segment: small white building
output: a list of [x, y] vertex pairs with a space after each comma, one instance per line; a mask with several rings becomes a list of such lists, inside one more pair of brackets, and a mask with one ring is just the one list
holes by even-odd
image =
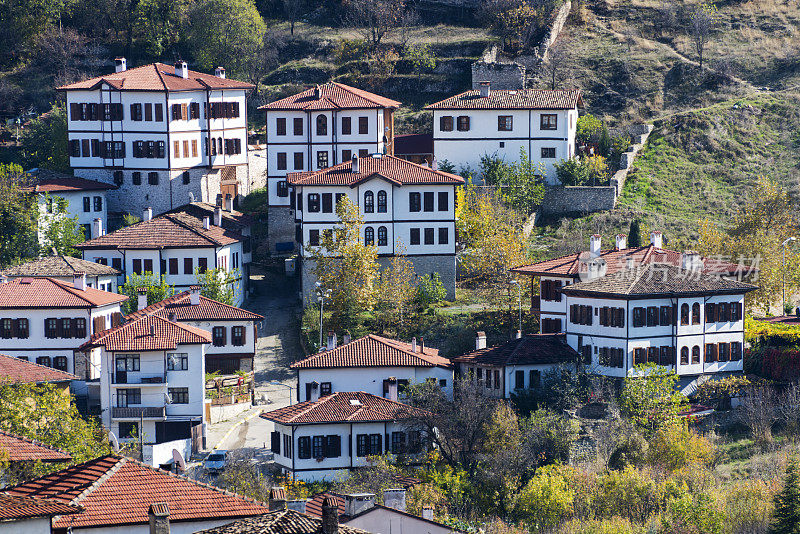
[[25, 263], [9, 267], [2, 272], [8, 279], [42, 277], [48, 277], [66, 283], [73, 284], [77, 273], [84, 273], [87, 287], [109, 292], [116, 292], [118, 276], [122, 273], [110, 266], [88, 261], [70, 256], [62, 255], [51, 255], [42, 257]]
[[424, 108], [433, 111], [433, 148], [436, 161], [441, 162], [445, 160], [458, 167], [478, 172], [482, 156], [496, 157], [508, 162], [519, 161], [521, 148], [525, 150], [532, 162], [545, 164], [547, 183], [557, 184], [554, 164], [575, 155], [575, 138], [579, 108], [584, 107], [580, 90], [549, 90], [535, 89], [513, 90], [492, 90], [489, 82], [481, 82], [481, 89], [468, 91], [429, 105]]
[[478, 332], [475, 351], [453, 358], [453, 362], [459, 366], [459, 375], [470, 379], [487, 395], [500, 398], [510, 398], [512, 393], [519, 393], [526, 390], [539, 390], [547, 378], [560, 371], [575, 372], [580, 364], [578, 353], [568, 345], [565, 334], [526, 334], [499, 345], [486, 348], [486, 333]]
[[157, 277], [163, 275], [167, 283], [177, 291], [183, 291], [198, 283], [195, 269], [203, 273], [210, 268], [235, 273], [234, 304], [239, 305], [243, 302], [248, 291], [249, 265], [251, 258], [250, 227], [238, 222], [229, 200], [225, 209], [217, 208], [203, 216], [204, 208], [197, 203], [188, 205], [153, 218], [151, 209], [145, 209], [141, 222], [77, 245], [83, 254], [83, 259], [111, 266], [126, 275], [132, 273], [138, 274], [151, 273]]
[[271, 434], [271, 447], [277, 466], [297, 479], [309, 481], [318, 480], [334, 480], [343, 472], [368, 465], [368, 456], [379, 455], [386, 453], [416, 455], [424, 452], [426, 438], [420, 431], [411, 429], [410, 419], [426, 412], [392, 400], [397, 398], [397, 383], [393, 381], [389, 399], [363, 392], [335, 392], [330, 395], [260, 414], [262, 418], [274, 422], [276, 428]]
[[[22, 190], [37, 195], [37, 200], [41, 216], [38, 230], [40, 242], [42, 242], [42, 233], [47, 229], [40, 225], [46, 222], [48, 217], [61, 215], [68, 218], [76, 218], [78, 224], [83, 230], [85, 240], [96, 236], [97, 229], [107, 227], [107, 204], [106, 197], [108, 191], [114, 189], [113, 185], [106, 183], [87, 179], [45, 169], [33, 169], [26, 173], [34, 177], [34, 183]], [[58, 213], [58, 196], [66, 201], [66, 211]]]
[[138, 214], [148, 206], [160, 213], [184, 204], [193, 196], [195, 200], [213, 203], [228, 196], [234, 199], [249, 192], [246, 94], [254, 88], [251, 84], [226, 78], [224, 68], [218, 67], [212, 75], [189, 70], [185, 62], [179, 61], [173, 66], [157, 62], [128, 70], [126, 58], [116, 58], [116, 72], [59, 87], [65, 93], [68, 110], [68, 145], [70, 164], [76, 176], [114, 185], [115, 189], [109, 193], [110, 211]]
[[388, 399], [391, 379], [398, 380], [401, 398], [405, 386], [433, 380], [451, 397], [452, 393], [454, 370], [449, 359], [439, 356], [438, 349], [428, 347], [414, 339], [408, 343], [371, 334], [350, 342], [346, 337], [343, 345], [335, 346], [335, 336], [330, 336], [328, 349], [292, 364], [289, 368], [297, 370], [298, 379], [297, 400], [310, 400], [336, 392], [359, 390]]
[[197, 437], [203, 433], [196, 428], [205, 421], [205, 350], [212, 336], [204, 330], [154, 315], [144, 315], [93, 336], [80, 350], [93, 361], [101, 361], [100, 389], [101, 423], [123, 441], [134, 435], [142, 434], [144, 443], [154, 444]]
[[13, 496], [0, 492], [0, 508], [3, 512], [0, 521], [0, 534], [52, 534], [51, 522], [54, 516], [66, 516], [84, 511], [82, 507], [51, 499], [42, 499], [23, 496]]
[[[330, 231], [341, 222], [335, 209], [337, 204], [345, 196], [360, 209], [364, 222], [362, 238], [365, 243], [377, 247], [379, 261], [387, 266], [395, 252], [404, 253], [412, 263], [416, 274], [422, 276], [438, 273], [450, 300], [455, 298], [456, 243], [455, 226], [455, 203], [456, 187], [465, 183], [463, 178], [388, 155], [376, 154], [365, 158], [355, 157], [349, 161], [318, 171], [303, 173], [289, 173], [287, 179], [293, 190], [293, 206], [296, 225], [296, 238], [306, 259], [310, 254], [308, 247], [318, 247], [324, 232]], [[309, 261], [305, 261], [303, 267], [303, 294], [306, 299], [312, 294], [315, 282]]]

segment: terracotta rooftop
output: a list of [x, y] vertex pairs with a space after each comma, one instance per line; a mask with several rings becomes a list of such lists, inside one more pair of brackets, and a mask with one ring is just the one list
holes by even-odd
[[582, 95], [580, 90], [557, 90], [528, 89], [524, 90], [491, 90], [488, 97], [482, 97], [479, 90], [470, 90], [429, 105], [424, 108], [434, 110], [487, 109], [536, 109], [549, 110], [572, 109], [578, 107], [583, 107]]
[[579, 296], [584, 295], [602, 295], [626, 297], [710, 295], [721, 294], [742, 294], [758, 288], [754, 285], [700, 272], [686, 269], [663, 263], [649, 263], [584, 282], [579, 282], [561, 288], [564, 294]]
[[49, 517], [49, 516], [74, 514], [83, 511], [82, 507], [64, 503], [56, 500], [22, 496], [13, 496], [0, 491], [0, 522], [38, 518]]
[[[322, 505], [325, 499], [329, 497], [337, 501], [338, 505], [338, 512], [340, 516], [344, 516], [346, 511], [344, 495], [332, 492], [323, 492], [313, 495], [306, 503], [306, 513], [313, 516], [318, 517], [322, 517]], [[407, 489], [413, 486], [421, 483], [421, 480], [413, 477], [395, 477], [393, 484], [397, 483], [397, 487], [401, 487]]]
[[177, 321], [220, 320], [236, 320], [261, 321], [264, 317], [244, 309], [219, 302], [203, 296], [199, 296], [199, 304], [193, 306], [190, 301], [190, 291], [184, 291], [173, 296], [128, 315], [126, 320], [134, 320], [149, 315], [155, 315], [167, 319], [171, 313], [175, 313]]
[[354, 187], [363, 182], [375, 178], [383, 179], [395, 185], [448, 184], [459, 185], [464, 183], [464, 179], [460, 176], [433, 169], [429, 167], [411, 162], [389, 155], [376, 155], [358, 159], [359, 165], [359, 173], [352, 172], [352, 162], [348, 161], [319, 171], [291, 173], [287, 174], [287, 182], [296, 185], [316, 185], [347, 186]]
[[79, 379], [75, 375], [49, 367], [26, 361], [16, 357], [3, 354], [0, 354], [0, 383], [7, 382], [12, 384], [54, 382], [65, 382]]
[[[402, 103], [369, 92], [336, 82], [329, 82], [262, 106], [258, 109], [275, 110], [324, 110], [347, 109], [372, 109], [388, 108], [397, 109]], [[316, 96], [317, 87], [320, 93], [320, 97]]]
[[[201, 219], [206, 216], [210, 217], [213, 222], [213, 215], [217, 206], [210, 203], [195, 201], [171, 210], [165, 213], [184, 213]], [[222, 209], [221, 214], [224, 228], [227, 223], [231, 223], [232, 229], [240, 229], [253, 223], [253, 219], [247, 215], [240, 211], [235, 210], [229, 211]]]
[[106, 83], [114, 89], [119, 90], [148, 91], [189, 91], [213, 89], [238, 89], [249, 90], [255, 88], [251, 84], [227, 78], [220, 78], [212, 74], [207, 74], [189, 70], [187, 79], [176, 75], [174, 66], [161, 63], [155, 63], [92, 78], [79, 82], [59, 87], [58, 90], [90, 90], [98, 88], [102, 83]]
[[418, 346], [417, 352], [413, 352], [411, 344], [371, 334], [329, 350], [323, 351], [297, 362], [293, 363], [290, 367], [294, 369], [307, 368], [360, 367], [382, 366], [403, 367], [447, 367], [451, 365], [448, 359], [438, 355], [438, 349]]
[[[293, 510], [281, 510], [264, 515], [240, 520], [230, 524], [197, 532], [197, 534], [322, 534], [322, 520]], [[339, 524], [338, 532], [342, 534], [368, 534], [367, 531]]]
[[210, 343], [212, 339], [210, 333], [199, 328], [184, 324], [170, 321], [157, 315], [147, 315], [92, 335], [89, 341], [83, 344], [79, 349], [84, 350], [91, 347], [104, 346], [107, 351], [144, 351], [167, 350], [175, 349], [179, 344], [193, 344]]
[[[682, 265], [682, 253], [672, 250], [665, 249], [650, 244], [640, 247], [630, 247], [622, 249], [606, 249], [599, 252], [598, 256], [607, 262], [607, 274], [612, 274], [620, 270], [629, 268], [629, 261], [635, 266], [654, 262], [671, 264], [677, 266]], [[519, 274], [553, 276], [564, 276], [577, 277], [581, 272], [585, 272], [585, 266], [583, 262], [591, 257], [589, 253], [585, 251], [513, 268], [511, 271]], [[704, 258], [704, 272], [708, 274], [723, 274], [731, 276], [748, 272], [748, 267], [712, 258]]]
[[28, 497], [49, 498], [63, 503], [81, 506], [86, 510], [76, 515], [58, 517], [53, 522], [54, 529], [81, 528], [148, 524], [148, 508], [154, 503], [165, 503], [169, 506], [171, 522], [210, 520], [224, 518], [234, 519], [264, 514], [269, 511], [265, 505], [244, 497], [164, 471], [150, 467], [132, 459], [113, 455], [107, 455], [4, 489], [8, 495]]
[[497, 366], [566, 363], [575, 363], [579, 357], [576, 351], [566, 343], [566, 334], [559, 333], [557, 334], [529, 334], [517, 339], [513, 339], [500, 345], [481, 349], [453, 358], [453, 362], [472, 364], [481, 364]]
[[71, 460], [71, 455], [36, 441], [0, 430], [0, 456], [8, 455], [7, 459], [14, 462], [29, 461], [58, 462]]
[[88, 308], [118, 303], [128, 300], [127, 296], [91, 288], [81, 290], [74, 288], [73, 284], [64, 282], [48, 277], [40, 277], [36, 278], [13, 278], [4, 283], [0, 283], [0, 308], [52, 308], [56, 309], [71, 308]]
[[364, 392], [337, 392], [314, 401], [307, 401], [261, 414], [262, 418], [286, 425], [312, 424], [350, 422], [384, 422], [410, 418], [415, 415], [424, 414], [422, 410]]
[[143, 221], [77, 245], [78, 248], [89, 249], [115, 248], [120, 249], [160, 249], [172, 247], [208, 247], [228, 245], [245, 239], [238, 231], [224, 227], [214, 226], [212, 216], [208, 230], [203, 227], [203, 218], [191, 215], [185, 212], [174, 212], [160, 215], [148, 221]]
[[113, 185], [106, 183], [73, 176], [69, 174], [59, 172], [46, 169], [32, 169], [26, 173], [34, 177], [33, 184], [22, 188], [22, 191], [46, 193], [88, 191], [98, 191], [116, 189]]
[[109, 266], [65, 255], [51, 255], [32, 260], [25, 263], [7, 268], [1, 272], [9, 277], [71, 277], [77, 272], [83, 272], [88, 276], [115, 276], [121, 274], [118, 270]]
[[426, 155], [433, 154], [433, 135], [429, 134], [409, 134], [395, 135], [394, 140], [394, 154], [399, 155]]

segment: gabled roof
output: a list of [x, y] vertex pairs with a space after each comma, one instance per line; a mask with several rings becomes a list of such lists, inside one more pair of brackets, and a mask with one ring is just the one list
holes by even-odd
[[286, 425], [356, 422], [385, 422], [405, 419], [424, 414], [423, 410], [363, 392], [337, 392], [314, 401], [307, 401], [261, 414], [262, 418]]
[[13, 496], [0, 491], [0, 522], [31, 519], [59, 515], [75, 514], [83, 511], [83, 507], [63, 503], [53, 499], [46, 499], [22, 496]]
[[579, 282], [562, 288], [563, 293], [576, 296], [589, 295], [628, 297], [665, 296], [693, 296], [723, 294], [742, 294], [757, 289], [755, 285], [728, 279], [718, 275], [712, 275], [664, 263], [649, 263], [584, 282]]
[[358, 158], [359, 172], [352, 172], [352, 161], [344, 162], [334, 166], [312, 172], [289, 173], [286, 180], [293, 185], [308, 185], [347, 186], [354, 187], [360, 183], [373, 178], [383, 178], [397, 185], [459, 185], [464, 183], [464, 179], [460, 176], [433, 169], [429, 167], [410, 162], [390, 155], [375, 155], [362, 158]]
[[184, 291], [129, 315], [125, 319], [133, 320], [150, 315], [155, 315], [168, 320], [170, 314], [175, 313], [177, 321], [220, 320], [236, 320], [261, 321], [264, 317], [244, 309], [219, 302], [203, 296], [199, 296], [199, 304], [193, 306], [190, 301], [190, 291]]
[[170, 321], [157, 315], [146, 315], [107, 330], [96, 333], [85, 343], [79, 349], [84, 350], [93, 347], [104, 346], [107, 351], [138, 351], [171, 350], [182, 344], [197, 344], [210, 343], [212, 339], [210, 333], [197, 327]]
[[[180, 212], [203, 219], [202, 218], [207, 216], [213, 218], [214, 213], [217, 206], [210, 203], [195, 201], [167, 211], [166, 213], [176, 213]], [[222, 215], [223, 227], [230, 223], [233, 229], [240, 229], [253, 223], [253, 219], [247, 215], [240, 211], [235, 210], [229, 211], [222, 209], [221, 213]]]
[[566, 343], [566, 334], [560, 333], [554, 334], [530, 334], [524, 335], [520, 338], [510, 340], [500, 345], [481, 349], [453, 358], [453, 362], [471, 364], [480, 364], [496, 366], [574, 363], [578, 360], [578, 353]]
[[203, 218], [183, 212], [174, 212], [160, 215], [147, 221], [143, 221], [108, 234], [87, 241], [75, 246], [85, 249], [109, 248], [128, 249], [160, 249], [174, 247], [178, 248], [223, 246], [241, 241], [245, 238], [236, 230], [214, 225], [212, 216], [208, 230], [203, 227]]
[[429, 105], [424, 108], [434, 110], [485, 109], [521, 109], [550, 110], [571, 109], [583, 106], [581, 90], [558, 90], [526, 89], [524, 90], [491, 90], [488, 97], [482, 97], [479, 90], [470, 90]]
[[65, 255], [54, 255], [42, 257], [19, 265], [9, 267], [1, 272], [7, 276], [12, 277], [71, 277], [77, 272], [82, 272], [89, 276], [116, 276], [122, 273], [118, 270], [109, 266]]
[[26, 361], [16, 357], [3, 354], [0, 354], [0, 383], [6, 382], [13, 384], [29, 383], [60, 382], [65, 382], [79, 379], [75, 375], [49, 367]]
[[[398, 108], [402, 103], [369, 92], [336, 82], [330, 82], [311, 88], [299, 93], [262, 106], [258, 109], [275, 110], [300, 110], [304, 111], [313, 110], [362, 109]], [[317, 98], [317, 90], [321, 96]]]
[[[281, 510], [261, 516], [243, 519], [227, 525], [200, 531], [196, 534], [319, 534], [323, 532], [321, 519], [292, 510]], [[346, 534], [368, 534], [367, 531], [339, 524], [337, 533]]]
[[[607, 274], [611, 274], [630, 267], [654, 262], [671, 264], [677, 266], [682, 265], [682, 253], [676, 251], [660, 248], [650, 244], [640, 247], [630, 247], [622, 249], [609, 249], [601, 250], [597, 257], [604, 259], [607, 266]], [[511, 272], [530, 275], [557, 276], [575, 277], [586, 270], [584, 261], [593, 257], [585, 251], [513, 268]], [[703, 259], [704, 265], [704, 272], [708, 274], [716, 274], [735, 275], [749, 270], [744, 266], [715, 259]]]
[[68, 174], [46, 169], [37, 168], [29, 171], [26, 173], [34, 177], [33, 183], [21, 189], [27, 192], [49, 193], [66, 192], [89, 191], [99, 191], [115, 189], [113, 185], [106, 183], [73, 176]]
[[150, 467], [132, 459], [113, 455], [106, 455], [5, 489], [5, 493], [14, 496], [49, 498], [63, 503], [82, 506], [85, 510], [77, 515], [57, 517], [53, 522], [53, 527], [59, 529], [141, 524], [148, 524], [148, 509], [152, 503], [168, 503], [171, 522], [196, 521], [229, 518], [233, 519], [263, 514], [269, 511], [265, 505], [244, 497], [164, 471]]
[[56, 309], [69, 308], [88, 308], [118, 303], [128, 300], [127, 296], [87, 287], [83, 290], [76, 289], [72, 284], [47, 277], [39, 277], [37, 278], [13, 278], [4, 283], [0, 283], [0, 308], [52, 308]]
[[0, 430], [0, 456], [4, 457], [13, 462], [30, 461], [57, 462], [71, 460], [71, 455], [36, 441]]
[[231, 79], [223, 78], [210, 74], [189, 70], [187, 79], [176, 75], [174, 66], [161, 63], [154, 63], [118, 72], [107, 74], [71, 84], [58, 87], [57, 90], [92, 90], [105, 83], [117, 90], [148, 91], [180, 91], [232, 89], [250, 90], [255, 87], [251, 84]]
[[371, 334], [329, 350], [320, 352], [290, 365], [291, 369], [313, 368], [358, 367], [390, 366], [395, 367], [450, 367], [450, 360], [438, 355], [439, 350], [429, 347], [418, 347], [417, 352], [413, 352], [411, 344]]

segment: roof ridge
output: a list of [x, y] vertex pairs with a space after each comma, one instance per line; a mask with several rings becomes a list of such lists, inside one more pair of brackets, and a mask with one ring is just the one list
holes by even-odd
[[76, 506], [80, 502], [112, 476], [113, 474], [117, 472], [126, 461], [126, 457], [119, 456], [116, 463], [107, 470], [90, 485], [68, 503]]
[[[4, 357], [12, 359], [16, 361], [21, 361], [27, 364], [35, 366], [52, 372], [53, 371], [59, 372], [71, 377], [76, 375], [51, 367], [39, 364], [34, 362], [22, 360], [14, 356], [8, 355], [9, 354], [0, 353], [0, 357]], [[5, 379], [0, 379], [1, 384]]]
[[28, 443], [60, 453], [64, 454], [66, 456], [71, 457], [70, 454], [62, 450], [37, 440], [29, 438], [0, 429], [0, 434], [2, 434]]
[[163, 217], [178, 225], [183, 227], [193, 232], [197, 235], [216, 245], [220, 245], [219, 241], [208, 236], [201, 232], [196, 228], [192, 226], [186, 222], [180, 220], [177, 216], [180, 214], [192, 217], [184, 212], [177, 212], [175, 213], [167, 213], [158, 217]]

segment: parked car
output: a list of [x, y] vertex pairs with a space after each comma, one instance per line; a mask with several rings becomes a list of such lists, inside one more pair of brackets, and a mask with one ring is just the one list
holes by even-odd
[[226, 465], [227, 459], [227, 451], [223, 450], [216, 450], [211, 453], [204, 461], [204, 466], [206, 470], [212, 473], [218, 473], [224, 469]]

